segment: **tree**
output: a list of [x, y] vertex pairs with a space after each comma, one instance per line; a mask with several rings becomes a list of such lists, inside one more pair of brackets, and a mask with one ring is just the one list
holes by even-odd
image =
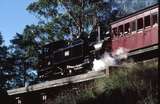
[[[47, 20], [43, 27], [47, 27], [52, 30], [53, 28], [53, 31], [49, 34], [56, 34], [53, 36], [59, 37], [65, 35], [66, 33], [67, 32], [63, 30], [69, 29], [68, 30], [70, 34], [71, 35], [78, 35], [82, 32], [85, 32], [90, 33], [96, 25], [100, 22], [102, 23], [102, 22], [106, 21], [104, 14], [105, 15], [109, 15], [108, 11], [109, 12], [111, 7], [108, 7], [110, 2], [103, 2], [103, 0], [97, 0], [99, 1], [91, 0], [49, 0], [39, 0], [37, 1], [32, 3], [28, 6], [27, 10], [36, 14], [38, 17], [43, 18], [47, 18], [48, 22]], [[102, 18], [104, 19], [99, 21], [97, 20], [102, 19]], [[63, 8], [59, 10], [58, 9], [58, 8]], [[63, 10], [65, 12], [60, 12]]]
[[10, 70], [9, 67], [11, 66], [8, 66], [7, 58], [8, 56], [8, 48], [4, 45], [3, 44], [3, 38], [0, 32], [0, 88], [4, 89], [5, 88], [5, 84], [9, 77], [8, 76]]
[[36, 61], [37, 63], [38, 51], [37, 52], [38, 45], [36, 45], [39, 43], [34, 40], [35, 39], [33, 33], [32, 34], [33, 30], [32, 32], [33, 27], [27, 26], [26, 27], [24, 30], [23, 34], [16, 33], [16, 35], [13, 40], [11, 40], [12, 45], [10, 47], [11, 59], [14, 60], [13, 66], [15, 67], [13, 69], [15, 70], [16, 76], [10, 83], [13, 82], [12, 84], [14, 84], [14, 87], [19, 87], [23, 86], [27, 83], [28, 85], [29, 78], [30, 76], [28, 74], [28, 69], [29, 71], [32, 67], [33, 70], [31, 70], [32, 72], [35, 68], [36, 63], [37, 65]]

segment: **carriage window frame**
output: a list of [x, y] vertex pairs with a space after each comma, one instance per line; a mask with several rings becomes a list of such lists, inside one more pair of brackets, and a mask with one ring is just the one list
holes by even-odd
[[119, 25], [118, 28], [118, 35], [121, 36], [124, 34], [124, 25], [122, 24], [123, 25]]
[[130, 33], [131, 29], [130, 31], [131, 27], [131, 26], [130, 22], [126, 23], [124, 25], [124, 33], [126, 33], [126, 34]]
[[113, 37], [118, 37], [118, 29], [119, 28], [115, 27], [112, 29], [113, 35]]
[[137, 25], [136, 20], [132, 20], [134, 21], [131, 21], [131, 32], [136, 32], [137, 30]]
[[152, 16], [148, 15], [144, 17], [144, 25], [145, 29], [146, 27], [150, 27], [151, 25], [151, 17]]
[[143, 30], [144, 26], [144, 19], [142, 18], [138, 18], [137, 21], [137, 29], [138, 31]]
[[[158, 24], [158, 12], [154, 12], [156, 13], [152, 13], [151, 16], [152, 23], [151, 24], [152, 26]], [[156, 19], [154, 19], [154, 16], [156, 16]], [[154, 21], [155, 20], [157, 21]]]

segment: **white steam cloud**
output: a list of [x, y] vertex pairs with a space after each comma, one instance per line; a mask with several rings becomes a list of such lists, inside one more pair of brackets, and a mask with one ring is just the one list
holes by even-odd
[[106, 69], [110, 66], [115, 65], [120, 61], [124, 59], [127, 59], [128, 54], [128, 50], [122, 47], [121, 47], [116, 50], [116, 51], [111, 54], [110, 54], [107, 52], [105, 52], [103, 56], [102, 55], [101, 59], [97, 60], [98, 59], [94, 59], [93, 64], [93, 68], [92, 69], [93, 71], [97, 71]]
[[119, 47], [116, 51], [112, 53], [112, 55], [115, 59], [119, 60], [123, 59], [127, 59], [128, 55], [128, 49], [121, 47]]

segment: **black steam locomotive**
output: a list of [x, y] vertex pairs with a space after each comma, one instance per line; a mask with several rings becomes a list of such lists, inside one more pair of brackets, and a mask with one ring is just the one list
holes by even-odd
[[95, 57], [99, 57], [104, 51], [105, 49], [103, 44], [107, 42], [104, 42], [104, 39], [100, 40], [100, 34], [98, 37], [98, 34], [93, 34], [93, 33], [89, 35], [87, 33], [83, 32], [84, 33], [81, 33], [80, 37], [70, 42], [63, 40], [62, 40], [48, 44], [42, 47], [42, 53], [39, 58], [39, 70], [40, 68], [39, 74], [39, 78], [43, 80], [48, 80], [61, 78], [78, 74], [85, 73], [88, 71], [92, 70], [92, 63]]

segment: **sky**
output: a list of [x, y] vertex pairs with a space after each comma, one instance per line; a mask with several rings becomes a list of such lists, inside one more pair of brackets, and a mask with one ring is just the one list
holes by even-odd
[[5, 42], [4, 44], [8, 46], [9, 44], [10, 46], [10, 40], [15, 36], [16, 32], [21, 33], [22, 33], [25, 26], [25, 25], [36, 24], [38, 23], [38, 19], [36, 18], [34, 14], [28, 12], [26, 9], [29, 4], [35, 0], [0, 0], [0, 32], [2, 33], [3, 39]]

